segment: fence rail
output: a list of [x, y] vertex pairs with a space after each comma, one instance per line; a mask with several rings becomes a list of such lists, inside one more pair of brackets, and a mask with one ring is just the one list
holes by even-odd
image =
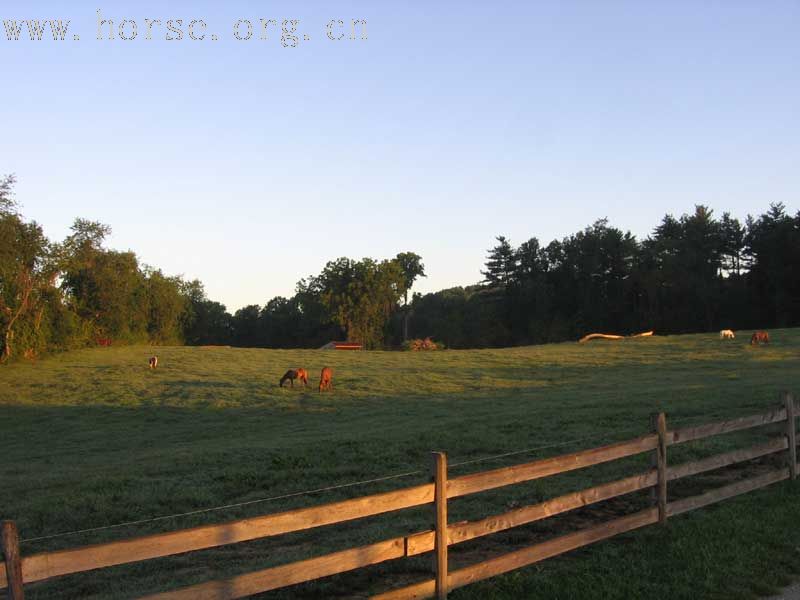
[[[239, 598], [396, 559], [434, 552], [433, 578], [376, 596], [383, 600], [432, 597], [445, 598], [449, 590], [517, 569], [586, 545], [668, 519], [677, 515], [797, 476], [795, 405], [793, 395], [784, 391], [781, 406], [765, 413], [668, 431], [665, 414], [654, 415], [651, 432], [634, 439], [508, 467], [448, 478], [446, 454], [434, 453], [433, 482], [332, 503], [224, 523], [72, 549], [21, 556], [15, 522], [6, 520], [2, 525], [2, 548], [4, 560], [0, 565], [0, 590], [7, 589], [11, 600], [24, 600], [24, 585], [60, 576], [285, 534], [425, 505], [434, 508], [435, 528], [317, 557], [149, 596], [147, 600], [217, 600]], [[648, 488], [653, 490], [653, 507], [449, 572], [447, 547]], [[470, 522], [448, 523], [448, 500], [609, 462], [652, 451], [652, 468], [641, 473]], [[786, 466], [691, 497], [668, 502], [668, 482], [785, 451]], [[785, 421], [785, 434], [751, 446], [676, 465], [668, 465], [667, 449], [674, 445]]]

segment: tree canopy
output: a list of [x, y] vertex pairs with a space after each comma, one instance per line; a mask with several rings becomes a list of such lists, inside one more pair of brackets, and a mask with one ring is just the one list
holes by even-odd
[[748, 216], [743, 223], [725, 211], [720, 218], [704, 204], [681, 216], [666, 215], [642, 241], [601, 219], [575, 234], [544, 244], [534, 236], [516, 247], [502, 234], [488, 251], [480, 283], [423, 295], [411, 293], [416, 280], [427, 275], [421, 256], [408, 250], [388, 259], [342, 257], [328, 262], [319, 273], [299, 280], [294, 295], [242, 307], [231, 314], [224, 305], [209, 298], [201, 281], [187, 281], [141, 263], [135, 253], [106, 248], [110, 226], [87, 219], [76, 219], [68, 236], [60, 242], [50, 242], [37, 222], [24, 220], [14, 194], [14, 176], [0, 177], [0, 361], [100, 343], [205, 344], [280, 348], [317, 347], [335, 338], [356, 341], [368, 348], [397, 348], [406, 337], [433, 338], [455, 349], [573, 340], [591, 331], [632, 332], [651, 329], [667, 333], [800, 325], [800, 214], [790, 215], [783, 204], [772, 204], [762, 215]]
[[412, 336], [432, 336], [452, 347], [502, 346], [576, 339], [591, 331], [633, 332], [654, 329], [662, 333], [699, 332], [727, 328], [779, 327], [800, 325], [800, 213], [790, 217], [782, 204], [774, 204], [759, 217], [749, 216], [744, 225], [726, 212], [719, 219], [709, 207], [701, 205], [678, 218], [666, 214], [650, 236], [641, 241], [601, 220], [575, 234], [542, 246], [535, 237], [514, 248], [505, 236], [496, 237], [498, 243], [489, 250], [484, 270], [483, 285], [443, 291], [415, 298]]

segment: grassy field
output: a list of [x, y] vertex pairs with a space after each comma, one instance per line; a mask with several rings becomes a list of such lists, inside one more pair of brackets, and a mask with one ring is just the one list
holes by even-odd
[[[25, 554], [217, 522], [367, 494], [426, 481], [430, 450], [446, 450], [452, 464], [555, 443], [560, 446], [453, 468], [454, 476], [630, 438], [647, 431], [650, 412], [664, 410], [672, 423], [688, 424], [758, 412], [776, 404], [780, 389], [800, 390], [800, 330], [775, 330], [769, 347], [750, 348], [744, 338], [722, 343], [716, 335], [672, 336], [614, 342], [571, 343], [514, 349], [420, 353], [288, 351], [220, 348], [159, 347], [159, 369], [147, 369], [148, 347], [91, 349], [0, 367], [0, 517], [17, 519], [24, 539], [203, 509], [408, 472], [418, 473], [391, 480], [134, 525], [22, 543]], [[454, 598], [751, 598], [773, 590], [799, 569], [800, 484], [788, 482], [672, 520], [667, 528], [649, 528], [453, 593]], [[430, 527], [430, 510], [416, 509], [362, 522], [61, 578], [27, 588], [29, 598], [125, 598], [285, 562]], [[451, 520], [481, 517], [628, 474], [649, 464], [645, 456], [456, 500], [451, 505]], [[429, 562], [426, 557], [400, 561], [271, 594], [269, 598], [322, 598], [358, 596], [426, 577]], [[560, 533], [595, 517], [643, 505], [647, 496], [634, 494], [624, 502], [536, 524], [451, 550], [455, 567]], [[322, 365], [335, 368], [335, 393], [319, 395], [315, 388], [278, 388], [278, 378], [291, 366], [305, 366], [316, 377]], [[669, 460], [690, 459], [740, 445], [762, 434], [742, 433], [676, 448]], [[674, 493], [693, 493], [719, 483], [717, 476], [695, 477]]]

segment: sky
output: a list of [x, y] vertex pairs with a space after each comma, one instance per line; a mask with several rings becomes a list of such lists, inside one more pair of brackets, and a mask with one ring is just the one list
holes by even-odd
[[[339, 256], [389, 258], [404, 250], [421, 254], [428, 276], [414, 287], [422, 292], [478, 282], [487, 249], [500, 234], [517, 244], [536, 236], [544, 243], [576, 232], [600, 218], [644, 238], [667, 212], [679, 216], [701, 203], [742, 218], [765, 211], [771, 202], [783, 202], [792, 213], [800, 209], [800, 35], [800, 1], [743, 1], [389, 2], [129, 2], [2, 2], [0, 20], [70, 19], [66, 40], [53, 42], [49, 27], [41, 41], [31, 41], [26, 25], [16, 42], [0, 29], [0, 172], [17, 174], [17, 197], [24, 215], [41, 223], [50, 239], [63, 239], [76, 216], [110, 224], [109, 248], [135, 251], [144, 263], [204, 283], [209, 296], [233, 309], [293, 294], [296, 283]], [[263, 41], [259, 19], [297, 19], [298, 45], [284, 47], [271, 24]], [[98, 11], [115, 25], [115, 39], [98, 39]], [[233, 26], [242, 18], [254, 24], [251, 39], [235, 39]], [[350, 39], [351, 19], [366, 20], [367, 39]], [[182, 39], [167, 40], [166, 20], [182, 19]], [[119, 23], [136, 21], [136, 38], [120, 40]], [[159, 19], [147, 40], [145, 19]], [[133, 25], [127, 23], [122, 34], [133, 38]], [[245, 38], [248, 26], [242, 23], [236, 33]]]

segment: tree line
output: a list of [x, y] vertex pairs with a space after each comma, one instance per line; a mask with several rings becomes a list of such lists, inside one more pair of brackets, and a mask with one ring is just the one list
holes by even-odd
[[718, 219], [707, 206], [696, 206], [694, 213], [677, 218], [667, 214], [648, 237], [641, 241], [603, 220], [561, 240], [555, 240], [544, 246], [535, 237], [515, 247], [502, 235], [488, 252], [481, 284], [414, 297], [411, 327], [413, 336], [430, 335], [455, 348], [492, 347], [574, 340], [590, 332], [633, 333], [652, 329], [661, 334], [711, 331], [726, 328], [738, 329], [800, 326], [800, 212], [792, 217], [782, 204], [774, 204], [758, 217], [748, 216], [744, 224], [726, 212]]
[[191, 323], [186, 336], [187, 344], [227, 344], [246, 347], [287, 348], [318, 347], [332, 340], [357, 341], [369, 349], [385, 348], [400, 338], [410, 315], [409, 292], [417, 278], [426, 276], [421, 257], [413, 252], [404, 252], [391, 259], [378, 261], [367, 257], [359, 261], [343, 257], [327, 263], [321, 273], [304, 278], [297, 283], [295, 295], [290, 298], [275, 297], [263, 306], [248, 305], [229, 315], [223, 304], [206, 299], [200, 287], [190, 300]]
[[33, 358], [47, 352], [107, 344], [206, 344], [285, 348], [318, 346], [333, 339], [355, 339], [369, 348], [382, 348], [392, 336], [391, 327], [408, 322], [409, 310], [408, 292], [416, 279], [425, 275], [420, 256], [407, 251], [387, 260], [341, 258], [327, 263], [322, 272], [299, 281], [293, 298], [276, 297], [263, 306], [249, 305], [230, 314], [224, 305], [208, 298], [201, 281], [166, 275], [160, 270], [143, 264], [134, 253], [111, 250], [103, 244], [112, 230], [105, 224], [77, 218], [64, 241], [49, 241], [38, 222], [25, 220], [13, 195], [14, 176], [0, 177], [0, 362], [16, 357]]
[[0, 361], [101, 344], [178, 344], [286, 348], [317, 347], [333, 339], [356, 341], [368, 348], [395, 348], [408, 338], [432, 338], [453, 348], [493, 347], [570, 340], [594, 331], [629, 333], [653, 328], [661, 334], [722, 329], [800, 325], [800, 213], [791, 217], [782, 204], [773, 204], [766, 213], [740, 222], [726, 213], [719, 219], [705, 205], [682, 217], [665, 216], [650, 236], [641, 241], [601, 220], [574, 235], [542, 245], [535, 237], [515, 247], [502, 235], [488, 252], [481, 283], [408, 298], [415, 281], [426, 275], [421, 256], [408, 251], [386, 260], [341, 258], [328, 262], [320, 273], [300, 280], [292, 297], [275, 297], [263, 305], [252, 304], [230, 313], [223, 304], [208, 298], [201, 281], [165, 275], [161, 270], [144, 265], [132, 251], [120, 252], [104, 247], [111, 228], [95, 221], [76, 219], [67, 238], [56, 243], [47, 238], [40, 225], [23, 217], [13, 196], [14, 177], [0, 178]]
[[141, 265], [135, 253], [104, 249], [103, 243], [111, 228], [96, 222], [76, 218], [69, 236], [59, 242], [49, 240], [38, 223], [23, 219], [13, 198], [14, 177], [0, 179], [0, 360], [6, 361], [15, 356], [35, 357], [49, 350], [63, 350], [108, 342], [173, 344], [182, 342], [187, 318], [186, 285], [180, 278], [166, 276], [160, 270]]

